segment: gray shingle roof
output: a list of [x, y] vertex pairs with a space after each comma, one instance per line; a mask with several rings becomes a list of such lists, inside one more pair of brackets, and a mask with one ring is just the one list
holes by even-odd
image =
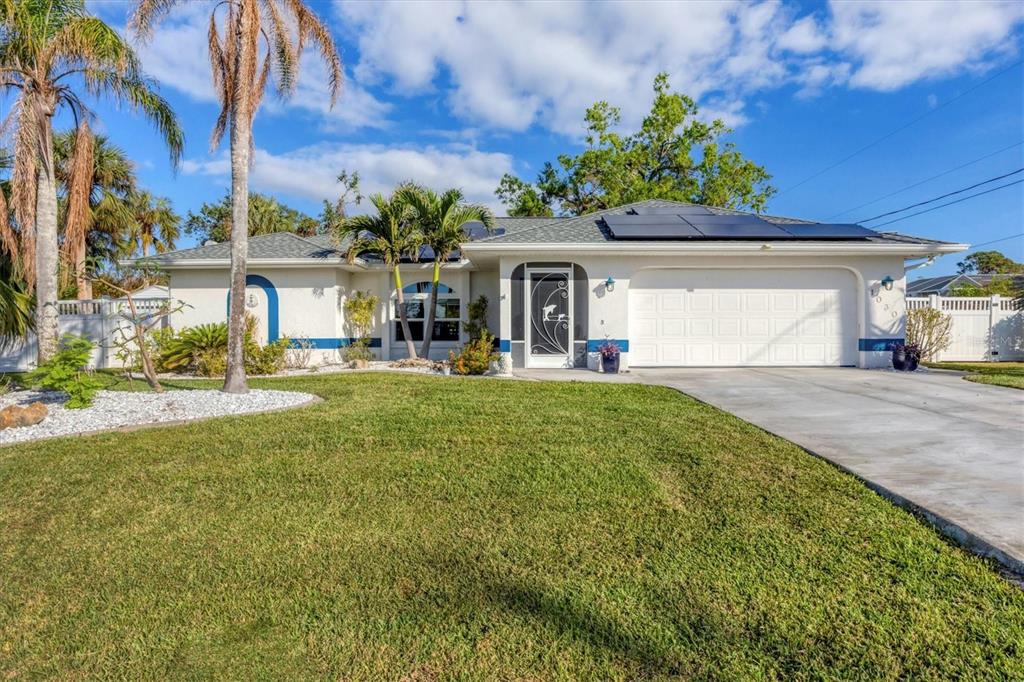
[[[614, 241], [602, 220], [603, 216], [624, 214], [634, 208], [667, 208], [693, 205], [683, 202], [655, 199], [629, 204], [576, 217], [545, 219], [536, 219], [536, 224], [510, 231], [505, 234], [486, 237], [477, 241], [496, 244], [537, 243], [573, 243], [590, 244]], [[867, 240], [880, 243], [940, 244], [944, 242], [891, 233], [880, 233], [880, 237], [872, 237]], [[814, 221], [786, 217], [759, 215], [763, 219], [774, 224], [814, 224]], [[757, 215], [749, 212], [710, 206], [706, 208], [719, 215]]]
[[[248, 258], [253, 260], [266, 259], [325, 259], [342, 257], [343, 253], [333, 246], [328, 236], [301, 237], [295, 234], [282, 232], [250, 237], [248, 244]], [[230, 260], [230, 242], [223, 242], [160, 254], [150, 259], [158, 263], [165, 263], [182, 260]]]
[[933, 293], [944, 294], [954, 287], [965, 284], [970, 284], [982, 287], [989, 286], [995, 280], [1007, 279], [1015, 277], [1011, 274], [957, 274], [918, 279], [910, 283], [907, 288], [907, 294], [917, 296], [927, 295]]

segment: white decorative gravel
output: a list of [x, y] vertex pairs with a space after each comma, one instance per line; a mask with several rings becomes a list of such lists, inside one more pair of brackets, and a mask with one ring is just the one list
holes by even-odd
[[252, 389], [246, 394], [237, 395], [223, 393], [217, 390], [179, 390], [160, 393], [108, 391], [98, 391], [91, 407], [71, 410], [62, 407], [67, 397], [63, 393], [32, 390], [11, 392], [0, 396], [0, 408], [13, 404], [27, 405], [35, 401], [43, 402], [49, 409], [49, 415], [38, 425], [0, 430], [0, 445], [54, 437], [168, 422], [178, 422], [222, 416], [263, 412], [299, 406], [318, 400], [315, 395], [300, 392]]

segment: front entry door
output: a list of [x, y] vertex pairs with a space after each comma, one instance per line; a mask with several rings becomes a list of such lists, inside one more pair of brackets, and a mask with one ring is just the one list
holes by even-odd
[[526, 327], [527, 367], [538, 367], [571, 368], [573, 364], [573, 310], [572, 273], [569, 269], [539, 268], [527, 270], [525, 279], [526, 293], [525, 298], [527, 323]]

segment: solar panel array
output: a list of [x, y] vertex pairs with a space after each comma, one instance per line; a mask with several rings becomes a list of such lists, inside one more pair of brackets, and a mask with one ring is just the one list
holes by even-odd
[[635, 213], [604, 216], [604, 221], [613, 238], [625, 240], [838, 240], [861, 239], [877, 236], [876, 232], [858, 225], [813, 223], [809, 224], [775, 224], [754, 215], [718, 215], [701, 206], [666, 208], [647, 208]]

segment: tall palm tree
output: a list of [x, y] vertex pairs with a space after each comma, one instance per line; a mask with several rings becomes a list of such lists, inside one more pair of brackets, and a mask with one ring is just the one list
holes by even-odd
[[376, 193], [370, 196], [370, 201], [376, 210], [376, 215], [362, 215], [346, 218], [337, 235], [339, 241], [351, 237], [347, 250], [347, 259], [352, 263], [360, 254], [371, 253], [377, 256], [392, 269], [401, 325], [409, 357], [417, 357], [409, 325], [400, 270], [402, 260], [416, 258], [422, 242], [422, 236], [414, 226], [410, 207], [398, 192], [389, 197]]
[[432, 339], [440, 279], [440, 268], [466, 240], [466, 227], [468, 223], [479, 222], [490, 232], [493, 228], [493, 216], [490, 210], [482, 205], [464, 203], [464, 195], [460, 189], [450, 189], [440, 194], [431, 189], [413, 185], [406, 185], [399, 190], [404, 202], [410, 206], [413, 221], [422, 235], [422, 243], [433, 251], [433, 271], [429, 305], [420, 353], [424, 358], [428, 357]]
[[[59, 253], [57, 184], [55, 173], [53, 118], [61, 109], [69, 109], [79, 123], [90, 114], [78, 91], [107, 96], [145, 114], [155, 125], [170, 148], [172, 163], [177, 166], [183, 147], [183, 134], [167, 102], [159, 96], [142, 71], [135, 53], [113, 28], [87, 12], [84, 0], [0, 0], [0, 89], [17, 94], [10, 114], [16, 122], [12, 201], [20, 233], [18, 263], [27, 283], [35, 287], [39, 363], [48, 360], [57, 350], [59, 332], [57, 306]], [[90, 149], [90, 145], [81, 144], [82, 151]]]
[[157, 254], [173, 250], [178, 237], [181, 218], [173, 209], [168, 199], [163, 197], [155, 197], [145, 190], [132, 195], [129, 201], [129, 206], [133, 220], [131, 231], [131, 239], [134, 251], [146, 258], [151, 247]]
[[[212, 5], [208, 34], [208, 41], [213, 83], [222, 107], [211, 138], [213, 148], [218, 146], [229, 127], [232, 185], [232, 225], [249, 225], [248, 174], [253, 146], [252, 123], [271, 77], [281, 97], [290, 96], [295, 88], [300, 57], [307, 42], [312, 42], [329, 68], [329, 84], [332, 108], [339, 93], [343, 77], [340, 58], [329, 30], [302, 0], [224, 0]], [[231, 230], [231, 265], [229, 307], [229, 334], [226, 375], [223, 390], [230, 393], [243, 393], [248, 391], [244, 365], [245, 312], [244, 307], [248, 237], [247, 229]], [[138, 0], [129, 24], [142, 37], [149, 37], [155, 24], [183, 0]], [[223, 31], [218, 23], [218, 10], [223, 18]]]
[[[87, 272], [89, 261], [112, 261], [124, 254], [134, 223], [134, 216], [130, 208], [130, 200], [135, 191], [136, 183], [133, 164], [120, 148], [110, 143], [106, 136], [93, 136], [84, 122], [75, 130], [56, 134], [54, 139], [55, 169], [59, 200], [59, 223], [62, 227], [61, 259], [65, 271], [74, 277], [74, 286], [78, 300], [92, 299], [92, 281]], [[81, 145], [89, 145], [92, 149], [83, 149]]]

